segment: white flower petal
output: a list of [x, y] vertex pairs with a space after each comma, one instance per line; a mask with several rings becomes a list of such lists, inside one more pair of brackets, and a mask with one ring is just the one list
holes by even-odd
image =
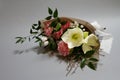
[[76, 27], [77, 28], [69, 29], [63, 34], [61, 38], [62, 38], [63, 41], [67, 43], [69, 48], [72, 48], [80, 46], [83, 42], [83, 32], [80, 28]]

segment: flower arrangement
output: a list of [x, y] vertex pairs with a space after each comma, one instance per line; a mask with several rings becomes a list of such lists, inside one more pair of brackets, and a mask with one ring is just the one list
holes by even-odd
[[89, 23], [83, 20], [73, 18], [63, 17], [58, 17], [58, 11], [56, 8], [54, 11], [50, 8], [48, 8], [48, 10], [49, 16], [44, 19], [46, 20], [40, 20], [39, 19], [38, 24], [33, 24], [31, 29], [30, 30], [30, 36], [24, 37], [16, 37], [17, 40], [16, 43], [22, 43], [28, 39], [30, 41], [33, 39], [35, 39], [35, 42], [39, 43], [39, 46], [44, 48], [46, 51], [50, 51], [50, 54], [57, 56], [60, 59], [68, 63], [68, 67], [67, 68], [68, 72], [67, 75], [74, 67], [73, 73], [79, 65], [82, 70], [85, 66], [87, 66], [94, 70], [96, 70], [98, 61], [99, 61], [99, 57], [100, 41], [98, 35], [96, 35], [94, 26], [93, 26]]

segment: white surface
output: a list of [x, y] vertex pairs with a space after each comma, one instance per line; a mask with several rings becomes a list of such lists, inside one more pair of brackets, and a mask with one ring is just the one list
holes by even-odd
[[[119, 59], [120, 54], [120, 4], [120, 0], [0, 0], [0, 80], [119, 80], [120, 78], [120, 62], [119, 64], [120, 58]], [[87, 68], [85, 68], [84, 72], [79, 69], [77, 69], [76, 73], [72, 75], [67, 77], [65, 76], [66, 72], [65, 71], [66, 65], [63, 63], [59, 64], [59, 62], [55, 60], [57, 59], [55, 58], [50, 58], [50, 59], [44, 55], [38, 55], [33, 52], [33, 51], [19, 55], [14, 55], [14, 51], [17, 50], [21, 50], [30, 48], [38, 44], [30, 43], [26, 42], [26, 43], [21, 45], [17, 45], [16, 46], [14, 37], [19, 36], [27, 35], [29, 34], [29, 30], [32, 24], [36, 22], [38, 21], [36, 20], [42, 19], [48, 15], [47, 12], [47, 7], [56, 8], [58, 8], [60, 16], [65, 16], [78, 18], [86, 20], [90, 22], [92, 22], [96, 20], [101, 24], [106, 26], [107, 28], [107, 32], [111, 32], [114, 38], [112, 49], [110, 54], [103, 58], [102, 63], [104, 64], [101, 66], [99, 66], [97, 71], [93, 71]]]

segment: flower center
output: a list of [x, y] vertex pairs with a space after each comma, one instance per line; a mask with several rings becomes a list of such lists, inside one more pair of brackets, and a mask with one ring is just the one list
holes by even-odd
[[73, 40], [77, 40], [79, 37], [79, 35], [77, 34], [73, 34], [72, 37]]

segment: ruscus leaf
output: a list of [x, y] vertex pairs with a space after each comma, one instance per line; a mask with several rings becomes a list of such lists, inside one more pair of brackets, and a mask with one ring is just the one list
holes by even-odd
[[95, 64], [94, 64], [91, 62], [90, 61], [87, 65], [88, 67], [94, 70], [96, 70], [96, 68]]
[[59, 23], [58, 22], [55, 28], [56, 32], [57, 31], [61, 28], [61, 24]]
[[90, 58], [89, 60], [96, 62], [100, 61], [99, 60], [95, 58]]
[[21, 42], [21, 39], [19, 39], [15, 42], [17, 43]]
[[58, 10], [56, 8], [53, 14], [53, 17], [56, 18], [58, 17]]
[[80, 67], [82, 70], [85, 66], [86, 64], [86, 59], [82, 59], [81, 64], [80, 62]]
[[87, 51], [85, 54], [85, 57], [88, 58], [92, 56], [95, 52], [95, 50], [89, 50], [91, 51]]
[[51, 16], [53, 12], [52, 9], [48, 7], [48, 12]]
[[49, 20], [52, 18], [52, 17], [53, 16], [49, 16], [44, 19]]

